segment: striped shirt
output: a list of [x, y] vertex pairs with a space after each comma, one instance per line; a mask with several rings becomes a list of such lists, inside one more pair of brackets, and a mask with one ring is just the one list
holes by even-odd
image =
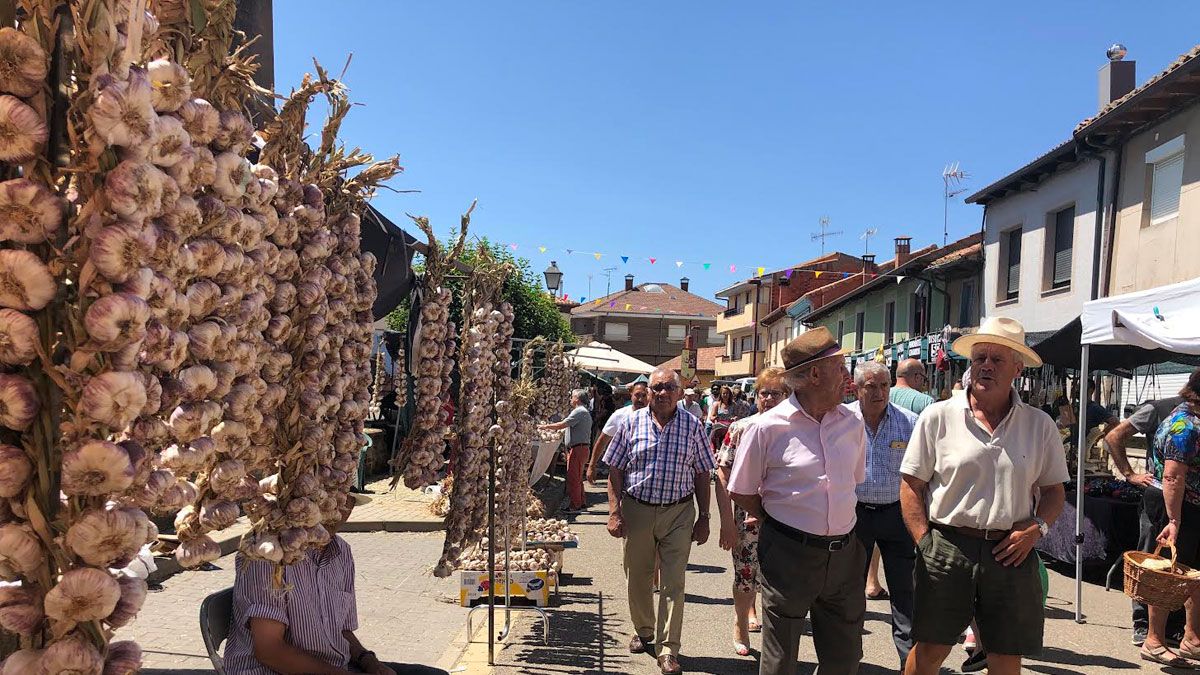
[[273, 675], [273, 671], [260, 664], [254, 657], [249, 621], [253, 618], [271, 619], [286, 625], [285, 639], [291, 645], [335, 667], [348, 669], [350, 660], [350, 646], [342, 632], [357, 629], [357, 618], [354, 582], [355, 567], [349, 545], [341, 537], [334, 536], [331, 543], [323, 549], [310, 551], [304, 559], [283, 569], [283, 588], [273, 588], [274, 564], [237, 555], [233, 605], [233, 619], [224, 656], [225, 670], [231, 675]]
[[866, 479], [855, 488], [859, 502], [876, 505], [891, 504], [898, 501], [901, 481], [900, 466], [918, 416], [910, 410], [888, 403], [877, 430], [872, 430], [871, 425], [866, 423], [857, 400], [846, 406], [863, 421], [867, 438]]
[[617, 429], [603, 459], [608, 466], [624, 472], [625, 490], [635, 498], [655, 504], [666, 504], [682, 500], [694, 492], [696, 475], [711, 472], [715, 467], [713, 454], [700, 420], [675, 408], [668, 424], [660, 426], [647, 406], [631, 413]]

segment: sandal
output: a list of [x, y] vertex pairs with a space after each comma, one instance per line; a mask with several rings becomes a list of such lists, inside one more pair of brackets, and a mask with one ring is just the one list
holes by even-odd
[[1140, 658], [1143, 660], [1156, 663], [1170, 667], [1181, 668], [1195, 668], [1193, 663], [1176, 655], [1163, 645], [1151, 648], [1143, 646], [1140, 651]]
[[1197, 645], [1189, 643], [1185, 640], [1183, 640], [1175, 651], [1177, 655], [1183, 658], [1195, 660], [1200, 660], [1200, 645]]
[[867, 600], [885, 600], [890, 599], [890, 595], [886, 589], [881, 589], [878, 591], [867, 595]]
[[761, 633], [762, 627], [761, 623], [757, 621], [748, 621], [748, 632], [753, 633]]
[[737, 655], [745, 657], [750, 655], [750, 647], [744, 643], [734, 640], [734, 650]]

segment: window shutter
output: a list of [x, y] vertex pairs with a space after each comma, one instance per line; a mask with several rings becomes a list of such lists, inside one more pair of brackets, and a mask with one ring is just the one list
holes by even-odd
[[1072, 207], [1059, 212], [1056, 217], [1052, 279], [1052, 285], [1056, 287], [1062, 285], [1069, 284], [1070, 280], [1073, 246], [1074, 219], [1075, 209]]
[[1152, 186], [1150, 210], [1150, 218], [1152, 224], [1174, 217], [1178, 213], [1183, 174], [1184, 153], [1180, 153], [1157, 162], [1153, 166]]
[[1009, 298], [1015, 297], [1019, 294], [1021, 243], [1022, 231], [1018, 229], [1009, 234], [1008, 267], [1008, 271], [1006, 292]]

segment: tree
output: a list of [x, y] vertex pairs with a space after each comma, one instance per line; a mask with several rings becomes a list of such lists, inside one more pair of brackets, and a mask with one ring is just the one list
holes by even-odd
[[[506, 247], [496, 245], [484, 238], [478, 245], [486, 248], [493, 258], [511, 264], [514, 272], [506, 279], [502, 292], [502, 299], [512, 305], [514, 314], [514, 338], [529, 339], [541, 336], [553, 341], [560, 340], [572, 343], [575, 339], [568, 320], [559, 310], [553, 298], [541, 288], [541, 278], [531, 269], [529, 259], [514, 256]], [[407, 298], [385, 318], [389, 329], [403, 332], [408, 328], [409, 302]], [[464, 279], [452, 278], [447, 281], [453, 296], [451, 311], [451, 320], [461, 327], [461, 293]], [[462, 262], [472, 266], [478, 255], [478, 247], [471, 247], [462, 255]], [[419, 263], [413, 266], [419, 272], [423, 269]]]

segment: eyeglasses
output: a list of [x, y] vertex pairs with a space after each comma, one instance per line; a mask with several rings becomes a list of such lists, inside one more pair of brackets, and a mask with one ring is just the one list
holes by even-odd
[[676, 391], [679, 387], [678, 385], [672, 382], [664, 382], [649, 386], [650, 390], [656, 393]]
[[781, 398], [786, 397], [786, 392], [780, 390], [762, 389], [757, 392], [759, 396], [766, 398]]

